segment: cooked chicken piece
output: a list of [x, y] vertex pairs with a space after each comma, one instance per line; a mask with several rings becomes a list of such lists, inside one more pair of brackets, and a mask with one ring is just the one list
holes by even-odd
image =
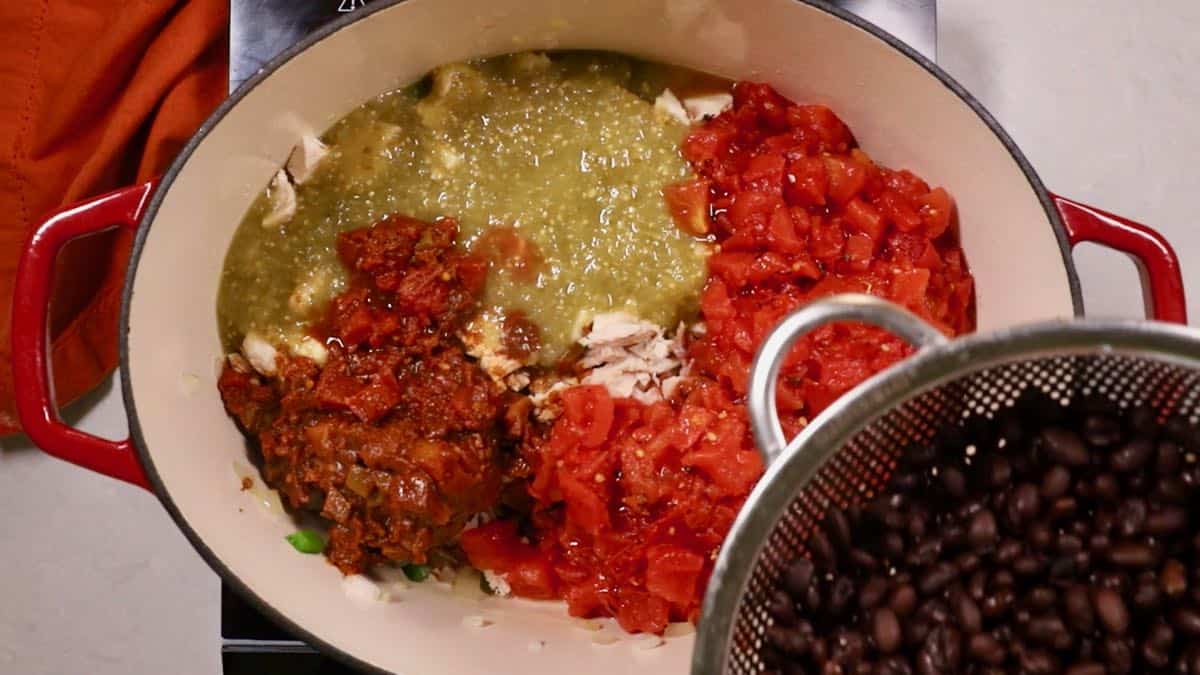
[[529, 377], [526, 373], [518, 372], [528, 364], [511, 356], [505, 349], [503, 341], [503, 326], [494, 317], [484, 314], [471, 321], [460, 335], [469, 355], [478, 359], [483, 370], [495, 381], [503, 384], [514, 391], [518, 391], [529, 385]]
[[669, 88], [664, 90], [655, 100], [654, 107], [656, 111], [684, 124], [690, 124], [691, 121], [687, 111], [674, 93]]
[[686, 98], [682, 101], [682, 105], [692, 122], [701, 122], [711, 117], [717, 116], [734, 105], [732, 95], [726, 92], [722, 92]]
[[[590, 371], [581, 379], [584, 384], [597, 384], [605, 386], [614, 397], [626, 397], [649, 403], [664, 399], [674, 390], [683, 371], [685, 354], [682, 339], [685, 328], [681, 323], [674, 338], [666, 338], [663, 328], [625, 313], [618, 312], [599, 315], [594, 318], [591, 331], [579, 341], [588, 349], [578, 365]], [[663, 386], [666, 381], [672, 381], [668, 390]]]
[[273, 178], [268, 189], [270, 210], [261, 222], [264, 228], [279, 227], [292, 219], [296, 213], [297, 205], [296, 192], [285, 170], [280, 169]]
[[329, 148], [322, 143], [319, 139], [311, 135], [304, 135], [299, 144], [294, 147], [286, 163], [286, 168], [296, 185], [302, 185], [314, 174], [319, 164], [330, 153]]
[[242, 344], [242, 352], [245, 358], [254, 369], [264, 375], [273, 375], [276, 371], [276, 365], [277, 351], [270, 343], [256, 333], [248, 333], [245, 337]]

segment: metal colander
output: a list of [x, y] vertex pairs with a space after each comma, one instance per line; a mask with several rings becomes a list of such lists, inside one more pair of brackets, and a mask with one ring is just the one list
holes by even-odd
[[[811, 526], [822, 521], [831, 505], [843, 508], [872, 499], [888, 482], [902, 450], [912, 443], [929, 441], [939, 429], [976, 416], [990, 417], [1013, 404], [1025, 389], [1035, 388], [1064, 403], [1077, 396], [1104, 396], [1121, 406], [1153, 405], [1162, 418], [1181, 414], [1195, 423], [1200, 415], [1200, 332], [1180, 326], [1151, 322], [1055, 321], [950, 341], [907, 311], [870, 296], [844, 295], [809, 305], [786, 318], [763, 343], [751, 374], [748, 405], [755, 438], [769, 468], [743, 508], [720, 553], [706, 595], [692, 663], [692, 675], [752, 675], [765, 670], [760, 655], [764, 633], [772, 623], [765, 606], [788, 561], [804, 549]], [[920, 348], [914, 356], [861, 384], [822, 413], [789, 444], [784, 438], [772, 397], [783, 357], [800, 336], [823, 324], [844, 319], [880, 325]]]

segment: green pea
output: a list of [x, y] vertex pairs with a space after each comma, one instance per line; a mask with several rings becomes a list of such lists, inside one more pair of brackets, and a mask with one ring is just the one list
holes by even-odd
[[427, 579], [430, 574], [430, 570], [429, 566], [421, 564], [407, 564], [401, 568], [408, 579], [414, 582], [421, 582]]
[[325, 541], [321, 534], [310, 530], [300, 530], [287, 536], [286, 539], [297, 551], [307, 554], [317, 554], [322, 553], [325, 547]]

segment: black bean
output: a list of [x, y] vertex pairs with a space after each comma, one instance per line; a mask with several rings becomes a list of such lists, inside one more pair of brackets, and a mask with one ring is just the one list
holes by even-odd
[[1016, 527], [1020, 525], [1037, 514], [1040, 506], [1040, 500], [1037, 489], [1032, 483], [1020, 483], [1014, 490], [1008, 505], [1009, 522]]
[[1195, 450], [1200, 444], [1200, 425], [1191, 423], [1187, 418], [1181, 415], [1174, 415], [1167, 420], [1164, 426], [1164, 431], [1167, 436], [1190, 450]]
[[767, 604], [767, 611], [775, 620], [777, 625], [791, 625], [797, 618], [792, 598], [785, 592], [781, 590], [775, 592]]
[[965, 552], [958, 555], [954, 560], [954, 564], [958, 569], [961, 574], [970, 574], [978, 570], [981, 564], [981, 560], [979, 556], [971, 552]]
[[952, 673], [957, 671], [961, 662], [961, 633], [953, 627], [943, 625], [932, 630], [926, 639], [922, 648], [922, 655], [928, 654], [928, 659], [936, 669], [936, 672], [945, 673]]
[[996, 562], [1002, 565], [1010, 564], [1014, 560], [1022, 553], [1022, 547], [1019, 541], [1011, 539], [1006, 539], [1000, 543], [995, 555]]
[[993, 487], [1006, 487], [1011, 479], [1012, 473], [1012, 468], [1009, 460], [1002, 456], [994, 455], [987, 460], [987, 479], [989, 484]]
[[1099, 415], [1091, 415], [1084, 420], [1082, 433], [1083, 437], [1090, 445], [1100, 448], [1106, 448], [1119, 442], [1122, 437], [1122, 428], [1120, 423], [1111, 417]]
[[894, 652], [901, 644], [901, 630], [898, 618], [890, 608], [883, 607], [875, 610], [872, 619], [872, 633], [877, 647], [882, 653], [887, 654]]
[[1064, 592], [1064, 606], [1066, 618], [1069, 624], [1077, 630], [1086, 633], [1091, 632], [1094, 626], [1094, 616], [1093, 607], [1086, 588], [1080, 585], [1073, 585]]
[[813, 556], [813, 561], [820, 570], [827, 571], [831, 571], [836, 568], [837, 558], [835, 550], [831, 541], [827, 533], [819, 527], [814, 529], [809, 538], [808, 543], [809, 548]]
[[1133, 654], [1130, 644], [1124, 640], [1105, 640], [1103, 649], [1109, 673], [1113, 675], [1122, 675], [1132, 672]]
[[1153, 495], [1166, 502], [1178, 505], [1187, 505], [1192, 490], [1179, 476], [1163, 476], [1158, 480], [1154, 486]]
[[1063, 496], [1052, 501], [1047, 515], [1053, 521], [1059, 521], [1069, 518], [1075, 514], [1078, 508], [1078, 503], [1075, 497], [1069, 496]]
[[811, 561], [805, 558], [798, 558], [789, 565], [784, 577], [784, 587], [794, 598], [802, 599], [807, 591], [814, 574], [814, 567]]
[[1100, 499], [1106, 501], [1114, 501], [1120, 497], [1120, 488], [1119, 483], [1115, 475], [1110, 473], [1100, 473], [1093, 480], [1093, 491], [1095, 496]]
[[814, 613], [819, 612], [823, 604], [822, 597], [818, 584], [814, 584], [809, 585], [807, 590], [804, 595], [803, 600], [799, 603], [807, 612]]
[[1186, 569], [1182, 563], [1175, 559], [1168, 559], [1159, 574], [1159, 583], [1163, 593], [1172, 598], [1178, 598], [1186, 592], [1188, 586]]
[[1183, 459], [1183, 451], [1179, 444], [1173, 441], [1168, 440], [1164, 440], [1157, 443], [1157, 448], [1154, 467], [1156, 472], [1162, 475], [1167, 475], [1172, 474], [1179, 470]]
[[1028, 529], [1026, 533], [1026, 538], [1032, 548], [1039, 551], [1043, 551], [1051, 547], [1053, 540], [1053, 534], [1048, 523], [1044, 522], [1034, 522]]
[[1108, 557], [1111, 562], [1121, 567], [1136, 568], [1144, 568], [1154, 564], [1156, 559], [1155, 550], [1147, 544], [1137, 541], [1122, 541], [1112, 546], [1108, 552]]
[[938, 592], [944, 588], [959, 575], [959, 571], [952, 564], [945, 562], [941, 562], [936, 564], [918, 580], [918, 590], [924, 595], [931, 595]]
[[864, 583], [859, 592], [858, 597], [858, 601], [860, 609], [869, 610], [879, 605], [888, 591], [888, 581], [882, 577], [878, 576], [873, 576]]
[[1012, 587], [1015, 582], [1015, 578], [1012, 573], [1012, 572], [1006, 569], [1001, 569], [994, 572], [991, 582], [993, 588], [1001, 588]]
[[1116, 512], [1117, 526], [1117, 532], [1124, 537], [1134, 537], [1141, 533], [1147, 517], [1147, 505], [1144, 499], [1132, 497], [1123, 501]]
[[1032, 618], [1026, 628], [1026, 634], [1031, 640], [1059, 650], [1067, 648], [1072, 643], [1072, 638], [1061, 618], [1055, 615], [1045, 615]]
[[1069, 555], [1077, 553], [1082, 551], [1084, 547], [1082, 539], [1078, 535], [1065, 533], [1059, 535], [1055, 542], [1055, 547], [1060, 554]]
[[831, 541], [838, 550], [843, 552], [850, 548], [851, 544], [851, 529], [849, 521], [844, 511], [838, 508], [831, 508], [827, 514], [823, 525], [825, 530], [828, 534]]
[[1126, 473], [1134, 471], [1142, 467], [1154, 452], [1154, 446], [1150, 440], [1143, 438], [1136, 438], [1123, 445], [1110, 456], [1110, 463], [1113, 469], [1119, 472]]
[[967, 594], [974, 600], [978, 602], [982, 600], [986, 592], [987, 574], [986, 570], [981, 569], [973, 573], [967, 583]]
[[931, 463], [936, 459], [938, 454], [937, 449], [934, 445], [922, 443], [914, 443], [906, 448], [902, 456], [904, 462], [915, 467], [922, 467]]
[[892, 486], [898, 491], [903, 492], [908, 492], [918, 487], [921, 482], [921, 478], [917, 473], [910, 471], [901, 471], [894, 476], [891, 482]]
[[1174, 633], [1170, 626], [1160, 620], [1153, 625], [1143, 643], [1141, 653], [1147, 664], [1154, 668], [1163, 668], [1169, 663], [1171, 645], [1174, 639]]
[[1074, 432], [1060, 427], [1050, 427], [1042, 431], [1039, 438], [1049, 457], [1056, 462], [1070, 467], [1085, 466], [1089, 460], [1089, 453], [1080, 436]]
[[967, 653], [970, 658], [979, 662], [994, 665], [999, 665], [1003, 663], [1006, 657], [1006, 651], [1002, 643], [990, 634], [980, 633], [970, 636], [967, 647]]
[[766, 633], [766, 641], [779, 650], [787, 654], [800, 655], [807, 652], [811, 646], [811, 641], [803, 632], [780, 626], [771, 626]]
[[1096, 662], [1089, 661], [1073, 664], [1067, 668], [1064, 675], [1105, 675], [1106, 669], [1104, 665]]
[[1158, 434], [1157, 412], [1150, 406], [1142, 405], [1133, 409], [1128, 416], [1127, 422], [1131, 430], [1136, 434], [1144, 436], [1152, 436]]
[[1050, 468], [1043, 476], [1040, 492], [1042, 497], [1048, 499], [1054, 499], [1062, 496], [1066, 494], [1070, 487], [1071, 477], [1070, 471], [1066, 467], [1057, 465]]
[[894, 531], [888, 531], [883, 535], [881, 548], [885, 556], [889, 558], [897, 558], [903, 555], [905, 547], [903, 537], [898, 533]]
[[855, 593], [854, 583], [848, 578], [843, 576], [838, 578], [830, 587], [827, 608], [829, 612], [835, 615], [842, 615], [846, 610]]
[[888, 602], [889, 607], [898, 617], [907, 617], [914, 611], [917, 601], [917, 597], [915, 589], [909, 585], [905, 584], [895, 588], [892, 592]]
[[1021, 654], [1019, 660], [1022, 672], [1032, 675], [1052, 675], [1059, 672], [1060, 668], [1057, 658], [1047, 651], [1039, 649], [1027, 650]]
[[1111, 633], [1118, 635], [1124, 634], [1129, 626], [1129, 614], [1125, 604], [1118, 592], [1108, 588], [1100, 588], [1093, 593], [1093, 604], [1095, 611], [1106, 630]]
[[908, 517], [907, 522], [907, 533], [910, 538], [914, 540], [919, 540], [926, 534], [928, 522], [927, 516], [921, 512], [915, 512]]
[[945, 467], [940, 472], [941, 483], [946, 492], [952, 497], [961, 499], [967, 495], [967, 481], [964, 473], [956, 467]]
[[966, 592], [960, 592], [955, 594], [952, 600], [952, 605], [959, 628], [969, 636], [982, 631], [982, 615], [978, 605]]
[[1045, 561], [1038, 556], [1030, 554], [1019, 556], [1013, 563], [1013, 572], [1020, 576], [1028, 577], [1040, 573], [1045, 567]]
[[1171, 615], [1171, 623], [1178, 631], [1192, 637], [1196, 637], [1200, 636], [1200, 611], [1193, 607], [1183, 606], [1185, 607], [1178, 607]]
[[942, 554], [942, 540], [938, 537], [934, 537], [923, 541], [916, 546], [909, 554], [907, 558], [908, 563], [916, 567], [926, 566], [934, 562]]
[[1161, 606], [1162, 598], [1162, 592], [1158, 585], [1155, 575], [1151, 571], [1140, 576], [1130, 601], [1136, 609], [1146, 612], [1157, 610]]
[[996, 591], [985, 598], [981, 604], [981, 611], [984, 616], [989, 619], [995, 619], [1000, 617], [1007, 613], [1011, 609], [1014, 599], [1014, 594], [1012, 590], [1008, 588], [1004, 588]]
[[848, 555], [851, 565], [861, 571], [873, 571], [878, 568], [879, 564], [877, 559], [870, 553], [860, 548], [852, 548]]
[[1045, 610], [1051, 608], [1057, 603], [1058, 595], [1054, 589], [1048, 586], [1036, 586], [1028, 592], [1025, 599], [1027, 604], [1032, 608], [1039, 611]]

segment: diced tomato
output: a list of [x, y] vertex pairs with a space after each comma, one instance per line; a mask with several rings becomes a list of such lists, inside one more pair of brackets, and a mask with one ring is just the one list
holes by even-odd
[[666, 600], [648, 592], [643, 592], [625, 588], [618, 599], [615, 615], [619, 625], [628, 632], [637, 632], [660, 633], [666, 628], [669, 622], [670, 608]]
[[613, 401], [605, 387], [597, 385], [585, 385], [570, 388], [561, 394], [565, 414], [579, 434], [580, 443], [585, 447], [594, 447], [604, 442], [608, 435], [613, 421], [614, 409]]
[[[594, 537], [610, 524], [605, 498], [597, 492], [596, 483], [587, 479], [580, 480], [568, 475], [559, 475], [559, 482], [567, 509], [569, 519]], [[603, 474], [595, 474], [607, 480]]]
[[917, 268], [898, 272], [893, 276], [891, 291], [891, 296], [893, 300], [912, 309], [920, 309], [923, 305], [930, 278], [930, 270]]
[[877, 209], [858, 198], [853, 198], [845, 205], [845, 220], [852, 230], [865, 234], [872, 241], [879, 241], [882, 237], [885, 226], [883, 217]]
[[696, 593], [697, 582], [705, 562], [704, 557], [695, 552], [677, 546], [662, 545], [651, 547], [646, 553], [646, 589], [651, 593], [672, 603], [685, 606], [692, 602]]
[[512, 591], [517, 596], [534, 599], [553, 599], [557, 597], [557, 583], [550, 565], [542, 556], [535, 553], [518, 561], [515, 565], [509, 568], [504, 576]]
[[897, 192], [886, 189], [877, 199], [882, 214], [898, 229], [903, 232], [911, 232], [922, 225], [922, 219], [904, 196]]
[[474, 567], [482, 569], [506, 572], [527, 556], [536, 555], [536, 550], [531, 546], [522, 542], [518, 536], [516, 520], [496, 520], [472, 529], [464, 531], [460, 538], [460, 544]]
[[954, 211], [954, 202], [944, 188], [938, 187], [918, 199], [921, 205], [920, 212], [920, 218], [926, 227], [926, 235], [933, 240], [939, 237], [949, 228]]
[[829, 177], [828, 197], [836, 205], [843, 206], [862, 190], [868, 177], [866, 167], [851, 158], [829, 155], [822, 157]]
[[708, 260], [709, 273], [722, 280], [729, 286], [735, 289], [740, 289], [748, 284], [752, 265], [753, 265], [756, 257], [753, 253], [733, 251], [724, 251], [711, 255]]
[[[803, 252], [807, 248], [805, 242], [797, 234], [796, 215], [793, 210], [778, 204], [770, 217], [769, 229], [770, 233], [770, 242], [775, 249], [785, 254], [793, 254]], [[809, 225], [807, 215], [801, 211], [798, 215], [803, 219], [805, 229]]]
[[789, 204], [802, 207], [811, 207], [824, 206], [829, 188], [829, 174], [823, 161], [817, 157], [800, 157], [790, 162], [784, 175], [784, 188], [783, 193]]
[[813, 257], [826, 264], [830, 264], [840, 258], [845, 245], [846, 235], [839, 223], [831, 219], [815, 225], [811, 237], [811, 249]]
[[711, 230], [708, 205], [710, 184], [709, 180], [697, 179], [690, 181], [669, 185], [663, 188], [663, 195], [675, 223], [683, 232], [697, 237], [706, 235]]
[[851, 270], [858, 272], [863, 272], [869, 269], [874, 252], [875, 244], [872, 238], [862, 233], [857, 233], [847, 237], [845, 247], [845, 256]]

